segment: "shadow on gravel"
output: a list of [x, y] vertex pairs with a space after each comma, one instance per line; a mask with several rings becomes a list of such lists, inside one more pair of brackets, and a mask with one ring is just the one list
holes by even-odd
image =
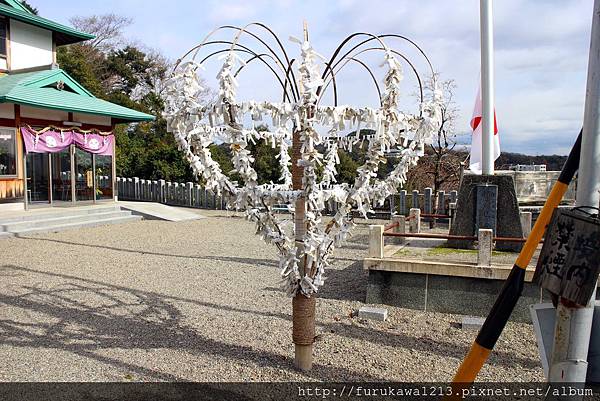
[[[190, 380], [164, 372], [151, 369], [101, 354], [103, 349], [139, 349], [152, 350], [167, 348], [194, 354], [206, 354], [255, 363], [260, 366], [290, 371], [294, 371], [292, 358], [247, 346], [226, 343], [202, 336], [195, 330], [184, 323], [182, 312], [170, 302], [176, 301], [188, 302], [208, 307], [275, 318], [291, 319], [286, 315], [268, 312], [250, 311], [128, 288], [73, 276], [45, 272], [17, 266], [2, 266], [0, 270], [0, 275], [13, 277], [11, 289], [21, 295], [0, 294], [0, 304], [5, 311], [9, 308], [25, 309], [30, 316], [44, 316], [44, 322], [27, 323], [8, 319], [9, 312], [0, 319], [0, 344], [17, 347], [60, 349], [140, 375], [144, 379], [174, 381]], [[361, 372], [330, 366], [315, 364], [312, 371], [304, 373], [309, 379], [331, 381], [339, 380], [380, 381], [384, 379]], [[19, 286], [15, 279], [19, 273], [25, 275], [37, 274], [39, 280], [50, 279], [62, 279], [61, 284], [44, 289], [29, 285]]]
[[[50, 273], [23, 267], [7, 265], [0, 267], [0, 279], [11, 278], [10, 290], [20, 295], [0, 294], [0, 305], [6, 312], [0, 319], [0, 344], [18, 347], [60, 349], [140, 375], [140, 379], [175, 381], [188, 380], [168, 373], [154, 370], [100, 354], [105, 349], [139, 349], [152, 350], [167, 348], [194, 354], [205, 354], [245, 361], [263, 366], [294, 372], [292, 358], [247, 346], [230, 344], [205, 337], [183, 322], [185, 315], [172, 303], [179, 302], [236, 313], [251, 314], [260, 318], [292, 320], [289, 315], [276, 312], [249, 310], [207, 302], [134, 289], [64, 274]], [[444, 357], [462, 358], [468, 350], [467, 346], [426, 338], [419, 338], [363, 326], [351, 321], [351, 324], [317, 322], [320, 331], [373, 343], [431, 353]], [[380, 381], [385, 379], [357, 371], [315, 364], [313, 370], [306, 374], [309, 379], [329, 381]], [[538, 361], [509, 354], [505, 352], [497, 352], [490, 360], [491, 364], [505, 366], [539, 367]], [[44, 316], [45, 321], [29, 323], [8, 319], [10, 312], [9, 308], [25, 309], [30, 316]], [[19, 285], [18, 277], [36, 275], [36, 282], [61, 280], [46, 290], [33, 285]]]
[[131, 253], [142, 255], [147, 255], [167, 257], [188, 259], [201, 260], [214, 260], [237, 263], [255, 265], [259, 265], [269, 267], [278, 267], [278, 262], [273, 259], [260, 259], [223, 256], [203, 256], [183, 255], [171, 254], [141, 250], [122, 248], [102, 245], [79, 243], [46, 238], [22, 236], [18, 236], [14, 238], [31, 241], [43, 241], [83, 247], [104, 249], [112, 251]]
[[[375, 329], [356, 324], [330, 324], [318, 325], [325, 332], [334, 334], [350, 338], [355, 338], [377, 344], [398, 348], [403, 348], [425, 353], [438, 355], [443, 358], [450, 357], [456, 358], [460, 361], [468, 351], [468, 347], [449, 342], [431, 339], [430, 338], [409, 336], [401, 333], [385, 331]], [[529, 369], [540, 368], [540, 362], [536, 359], [524, 358], [500, 351], [494, 351], [487, 363], [494, 365], [510, 367], [518, 366]]]
[[319, 297], [322, 298], [342, 300], [357, 301], [364, 302], [366, 298], [368, 272], [364, 270], [362, 261], [356, 261], [343, 269], [328, 269], [325, 274], [326, 278], [326, 285], [322, 287], [319, 292]]
[[343, 244], [342, 248], [354, 249], [359, 250], [368, 250], [368, 240], [369, 242], [368, 234], [359, 234], [355, 233], [347, 238]]

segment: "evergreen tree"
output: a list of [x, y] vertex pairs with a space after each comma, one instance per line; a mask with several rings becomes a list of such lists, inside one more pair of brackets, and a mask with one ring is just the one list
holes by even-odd
[[32, 6], [25, 0], [21, 0], [22, 5], [26, 7], [30, 12], [36, 15], [38, 15], [38, 9]]

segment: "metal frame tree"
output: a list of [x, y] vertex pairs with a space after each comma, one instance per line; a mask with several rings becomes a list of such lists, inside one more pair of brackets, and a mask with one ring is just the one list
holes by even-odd
[[[301, 46], [300, 62], [290, 58], [279, 37], [263, 23], [252, 23], [243, 27], [223, 26], [215, 30], [180, 59], [167, 83], [165, 114], [168, 124], [196, 175], [205, 181], [207, 188], [228, 198], [228, 207], [246, 211], [247, 217], [257, 224], [257, 232], [266, 242], [277, 246], [280, 254], [279, 264], [287, 293], [293, 297], [293, 340], [295, 344], [295, 365], [302, 370], [311, 369], [315, 327], [315, 305], [317, 292], [324, 282], [330, 256], [349, 234], [353, 226], [352, 211], [356, 210], [365, 217], [373, 204], [381, 204], [405, 182], [407, 170], [416, 163], [424, 146], [429, 143], [441, 124], [441, 92], [434, 88], [430, 96], [425, 96], [422, 80], [411, 60], [402, 53], [388, 46], [385, 41], [391, 39], [405, 41], [423, 56], [433, 78], [433, 69], [425, 53], [411, 40], [401, 35], [356, 33], [345, 38], [327, 62], [312, 48], [305, 23], [303, 40], [290, 38]], [[336, 76], [350, 61], [364, 66], [379, 95], [380, 108], [339, 106]], [[266, 66], [282, 89], [282, 102], [237, 101], [237, 77], [247, 64], [256, 61]], [[361, 135], [347, 136], [343, 130], [367, 128], [376, 132], [368, 138], [367, 160], [358, 170], [354, 185], [336, 183], [336, 166], [339, 162], [338, 148], [350, 150], [364, 139]], [[266, 141], [278, 148], [281, 173], [281, 183], [259, 184], [248, 145], [256, 141]], [[417, 115], [399, 111], [400, 83], [403, 79], [401, 61], [407, 64], [415, 75], [419, 85], [420, 103]], [[217, 55], [225, 60], [217, 77], [219, 84], [219, 97], [208, 105], [200, 102], [204, 89], [198, 73], [204, 63]], [[209, 146], [216, 142], [230, 144], [235, 171], [242, 183], [232, 182], [212, 158]], [[373, 52], [382, 52], [387, 70], [381, 88], [373, 72], [359, 56]], [[294, 204], [294, 227], [291, 231], [273, 214], [275, 204]], [[401, 154], [395, 167], [385, 179], [377, 179], [377, 174], [387, 152], [400, 149]], [[327, 202], [336, 202], [338, 212], [327, 222], [322, 221], [322, 213]], [[215, 32], [232, 29], [235, 33], [233, 41], [211, 40]], [[320, 104], [328, 85], [332, 85], [334, 104], [326, 107]], [[240, 43], [241, 35], [250, 36], [263, 50], [257, 51]], [[269, 131], [257, 131], [254, 125], [267, 117], [273, 119]], [[197, 62], [200, 52], [213, 46], [220, 47]], [[266, 35], [278, 45], [273, 49], [261, 35]], [[251, 121], [251, 126], [244, 126], [244, 121]], [[323, 133], [317, 127], [326, 127]], [[321, 179], [317, 171], [322, 168]]]

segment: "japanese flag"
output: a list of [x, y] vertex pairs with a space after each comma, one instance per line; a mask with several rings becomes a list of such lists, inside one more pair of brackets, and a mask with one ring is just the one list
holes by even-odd
[[[472, 135], [472, 142], [470, 156], [470, 170], [476, 174], [482, 174], [482, 109], [481, 88], [479, 88], [477, 95], [474, 109], [470, 125], [473, 132]], [[495, 109], [494, 112], [494, 127], [493, 150], [493, 154], [494, 162], [500, 155], [500, 148], [496, 116]]]

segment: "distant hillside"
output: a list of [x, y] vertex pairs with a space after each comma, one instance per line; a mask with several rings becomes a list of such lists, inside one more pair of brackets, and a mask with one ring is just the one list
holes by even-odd
[[547, 171], [560, 171], [566, 161], [567, 156], [553, 155], [546, 155], [534, 156], [517, 153], [511, 153], [503, 152], [496, 162], [496, 167], [499, 169], [503, 169], [512, 164], [545, 164], [547, 167]]
[[[495, 164], [495, 168], [499, 170], [507, 169], [509, 165], [520, 164], [524, 165], [539, 164], [545, 164], [547, 167], [547, 171], [560, 171], [566, 161], [567, 156], [555, 155], [541, 155], [535, 156], [518, 153], [502, 152]], [[462, 160], [466, 160], [468, 156], [468, 152], [462, 150], [456, 151]]]

